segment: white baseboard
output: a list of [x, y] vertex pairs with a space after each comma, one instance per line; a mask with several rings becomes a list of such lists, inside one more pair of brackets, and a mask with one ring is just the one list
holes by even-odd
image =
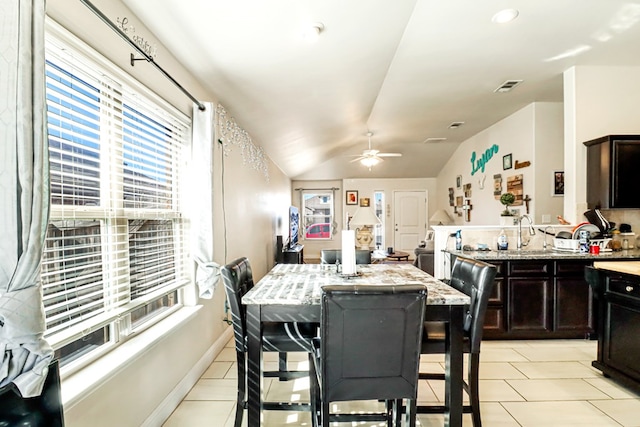
[[141, 427], [152, 427], [161, 426], [169, 417], [211, 364], [233, 336], [233, 327], [228, 327], [186, 375], [163, 401], [144, 422]]

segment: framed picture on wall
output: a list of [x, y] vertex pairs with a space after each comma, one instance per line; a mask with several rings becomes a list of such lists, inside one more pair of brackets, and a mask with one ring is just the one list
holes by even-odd
[[563, 196], [564, 194], [564, 172], [562, 171], [554, 171], [553, 174], [553, 196]]
[[511, 169], [513, 165], [512, 164], [512, 154], [508, 154], [504, 156], [503, 157], [503, 170]]
[[360, 206], [363, 207], [369, 207], [370, 205], [370, 199], [368, 198], [361, 198], [360, 201]]
[[462, 187], [462, 176], [460, 175], [459, 174], [456, 178], [456, 187], [457, 189], [461, 189]]
[[358, 191], [352, 191], [354, 190], [350, 191], [346, 191], [346, 205], [357, 205], [358, 201]]

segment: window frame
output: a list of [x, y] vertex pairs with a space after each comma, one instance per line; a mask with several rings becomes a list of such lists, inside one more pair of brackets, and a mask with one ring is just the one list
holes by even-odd
[[[304, 232], [300, 233], [303, 239], [307, 241], [323, 241], [332, 240], [335, 233], [335, 228], [333, 225], [335, 222], [335, 196], [333, 190], [301, 190], [301, 221]], [[307, 237], [307, 231], [310, 227], [322, 224], [329, 224], [329, 235], [326, 237]], [[320, 205], [327, 205], [328, 212], [319, 213], [315, 213], [314, 209], [320, 209]], [[329, 201], [321, 201], [312, 205], [311, 201], [316, 198], [322, 198], [327, 197]]]
[[[128, 259], [130, 255], [131, 220], [143, 220], [146, 225], [170, 220], [172, 249], [177, 275], [173, 283], [160, 285], [142, 297], [131, 298], [131, 277], [127, 277], [129, 294], [126, 301], [121, 301], [112, 308], [106, 308], [100, 313], [55, 332], [45, 331], [45, 337], [56, 351], [84, 337], [89, 333], [103, 330], [107, 339], [94, 350], [62, 367], [65, 373], [74, 372], [124, 342], [131, 336], [142, 332], [179, 310], [184, 304], [185, 291], [190, 287], [193, 292], [193, 273], [189, 261], [189, 234], [185, 218], [186, 206], [187, 165], [191, 144], [191, 119], [185, 115], [53, 21], [47, 17], [45, 35], [47, 61], [51, 59], [52, 49], [68, 49], [71, 55], [81, 57], [92, 70], [103, 78], [112, 80], [146, 105], [133, 110], [139, 113], [165, 114], [169, 120], [175, 120], [182, 136], [177, 141], [179, 163], [171, 167], [180, 179], [172, 187], [170, 198], [175, 204], [174, 209], [148, 209], [127, 207], [123, 198], [120, 204], [105, 206], [81, 206], [51, 205], [49, 223], [68, 220], [71, 216], [74, 220], [94, 220], [100, 223], [103, 252], [102, 256], [103, 270], [111, 268], [110, 254], [114, 245], [126, 246], [126, 254], [118, 259]], [[127, 179], [123, 171], [117, 184], [112, 183], [112, 164], [126, 158], [122, 155], [106, 163], [105, 175], [100, 175], [100, 192], [115, 192], [121, 195]], [[137, 311], [145, 311], [151, 304], [156, 314], [137, 324], [131, 324], [131, 314]], [[127, 145], [126, 139], [123, 135], [119, 141], [100, 142], [107, 150], [120, 149]], [[122, 94], [122, 110], [126, 110], [125, 105], [133, 105], [131, 98], [127, 102], [127, 95]], [[125, 112], [121, 116], [122, 136], [128, 127], [125, 123]], [[113, 137], [102, 135], [100, 140]], [[127, 264], [127, 275], [132, 273]], [[119, 227], [124, 231], [113, 231]]]

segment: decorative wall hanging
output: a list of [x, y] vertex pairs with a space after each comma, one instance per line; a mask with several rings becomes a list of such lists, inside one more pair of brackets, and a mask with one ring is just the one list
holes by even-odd
[[466, 198], [470, 198], [471, 196], [471, 183], [467, 183], [463, 185], [464, 197]]
[[459, 174], [456, 178], [456, 187], [457, 189], [461, 189], [462, 185], [462, 176], [460, 175]]
[[528, 214], [530, 213], [530, 209], [529, 202], [533, 200], [528, 196], [528, 193], [523, 200], [525, 204], [526, 214]]
[[515, 162], [514, 169], [518, 169], [527, 167], [531, 165], [531, 162], [529, 161], [519, 162], [517, 159]]
[[370, 198], [361, 198], [360, 201], [360, 206], [363, 207], [369, 207], [370, 205]]
[[463, 210], [462, 212], [463, 202], [463, 197], [461, 196], [456, 196], [456, 203], [454, 207], [454, 213], [458, 215], [458, 216], [462, 216]]
[[472, 207], [472, 205], [470, 199], [465, 199], [464, 202], [462, 209], [464, 213], [464, 218], [465, 222], [470, 222], [470, 214]]
[[493, 156], [493, 155], [498, 153], [499, 149], [498, 145], [494, 144], [489, 148], [487, 149], [478, 157], [475, 151], [472, 154], [470, 159], [472, 166], [471, 174], [472, 176], [479, 170], [484, 173], [486, 164]]
[[479, 178], [477, 182], [478, 182], [478, 186], [480, 190], [484, 189], [485, 182], [486, 178], [486, 175], [483, 174], [482, 177]]
[[554, 171], [553, 174], [554, 174], [553, 181], [553, 196], [563, 196], [564, 194], [564, 172], [562, 171]]
[[453, 187], [449, 187], [448, 192], [449, 190], [449, 206], [454, 206], [454, 189]]
[[515, 202], [511, 205], [516, 206], [523, 206], [523, 177], [522, 173], [517, 175], [511, 176], [507, 178], [507, 192], [514, 194], [515, 198]]
[[225, 108], [219, 103], [216, 109], [217, 117], [217, 130], [218, 140], [222, 143], [224, 156], [228, 156], [232, 146], [236, 146], [240, 148], [244, 164], [263, 174], [267, 182], [269, 181], [269, 174], [267, 158], [262, 148], [254, 144], [249, 134], [235, 122], [234, 117], [228, 117]]
[[346, 205], [357, 205], [358, 201], [358, 191], [346, 191]]
[[500, 174], [495, 174], [493, 175], [494, 183], [494, 189], [493, 193], [495, 200], [499, 200], [502, 193], [502, 175]]
[[508, 154], [504, 156], [503, 157], [503, 170], [507, 170], [512, 168], [512, 154]]

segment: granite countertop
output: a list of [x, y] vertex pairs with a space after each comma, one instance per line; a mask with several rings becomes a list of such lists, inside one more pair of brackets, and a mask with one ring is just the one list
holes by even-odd
[[278, 264], [266, 275], [248, 292], [242, 298], [242, 304], [255, 304], [320, 305], [321, 289], [325, 285], [348, 284], [365, 284], [369, 285], [386, 284], [404, 285], [409, 284], [422, 284], [428, 287], [427, 300], [427, 305], [464, 305], [469, 304], [469, 297], [414, 266], [410, 264], [379, 264], [357, 265], [357, 275], [353, 277], [337, 274], [335, 265], [319, 264]]
[[640, 260], [640, 250], [636, 249], [630, 250], [603, 252], [597, 255], [593, 254], [576, 252], [562, 251], [551, 249], [541, 250], [543, 249], [524, 249], [522, 250], [515, 250], [499, 251], [495, 250], [483, 251], [463, 251], [447, 250], [447, 252], [453, 255], [482, 260], [503, 261], [513, 260], [560, 259], [593, 260], [593, 261]]
[[594, 267], [599, 269], [606, 270], [640, 276], [640, 261], [603, 261], [594, 262]]

